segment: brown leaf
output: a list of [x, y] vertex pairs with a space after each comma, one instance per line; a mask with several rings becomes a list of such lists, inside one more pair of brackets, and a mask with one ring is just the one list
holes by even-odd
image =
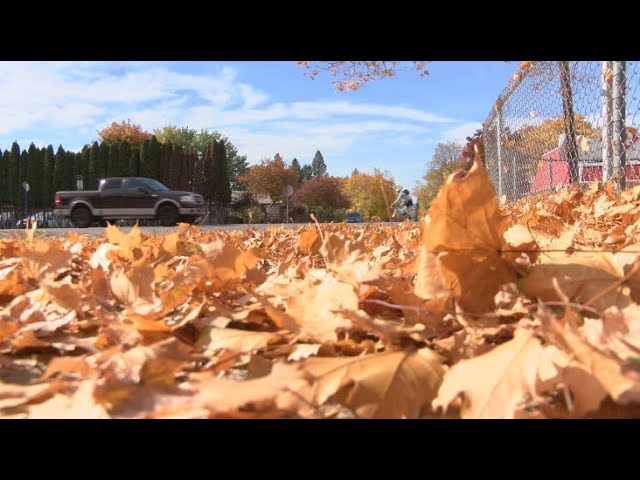
[[139, 297], [139, 291], [129, 279], [122, 269], [116, 269], [108, 276], [108, 282], [112, 293], [115, 298], [125, 305], [134, 305]]
[[359, 418], [417, 418], [423, 406], [428, 405], [435, 396], [444, 372], [440, 357], [426, 348], [416, 351], [387, 352], [350, 358], [314, 358], [303, 361], [303, 368], [314, 380], [313, 384], [296, 390], [296, 396], [300, 396], [307, 401], [298, 404], [303, 411], [309, 404], [319, 406], [331, 399], [354, 411]]
[[[485, 312], [494, 308], [493, 299], [501, 285], [515, 280], [514, 272], [500, 255], [506, 245], [503, 236], [508, 224], [508, 218], [501, 215], [494, 188], [480, 159], [477, 155], [473, 165], [466, 175], [452, 174], [431, 204], [428, 215], [425, 219], [423, 239], [427, 250], [438, 255], [438, 268], [442, 276], [444, 288], [452, 291], [464, 310], [472, 312]], [[434, 269], [430, 266], [418, 271], [417, 284], [424, 285], [430, 282], [422, 277], [434, 275]], [[426, 258], [423, 263], [428, 264]]]
[[110, 418], [104, 407], [97, 403], [94, 397], [95, 380], [88, 380], [80, 383], [74, 393], [70, 396], [57, 394], [45, 402], [35, 405], [29, 407], [28, 414], [28, 418], [35, 419], [105, 419]]
[[465, 393], [461, 413], [462, 418], [514, 418], [515, 411], [525, 400], [527, 395], [532, 397], [536, 396], [536, 386], [537, 374], [543, 353], [540, 341], [527, 330], [517, 329], [513, 339], [478, 357], [458, 362], [446, 374], [433, 405], [434, 410], [441, 407], [446, 409], [460, 393]]
[[[520, 289], [531, 298], [546, 301], [558, 301], [562, 300], [551, 281], [555, 278], [562, 292], [573, 301], [577, 303], [587, 303], [606, 289], [620, 283], [625, 273], [612, 254], [607, 252], [594, 254], [589, 253], [581, 254], [550, 253], [541, 256], [541, 263], [531, 267], [528, 275], [519, 282]], [[621, 284], [592, 303], [593, 308], [604, 309], [612, 305], [623, 308], [631, 302], [629, 295], [624, 292]]]
[[282, 342], [283, 338], [279, 335], [267, 332], [258, 332], [227, 328], [212, 328], [205, 331], [195, 346], [202, 348], [206, 348], [207, 351], [214, 352], [221, 349], [225, 349], [234, 352], [244, 352], [248, 353], [257, 350], [265, 348], [271, 344]]
[[319, 234], [313, 230], [306, 230], [302, 232], [298, 238], [298, 243], [297, 248], [299, 252], [305, 255], [318, 253], [319, 250], [322, 243]]
[[351, 322], [339, 314], [333, 312], [344, 309], [358, 310], [358, 298], [352, 286], [341, 282], [331, 275], [327, 275], [320, 283], [315, 282], [311, 277], [307, 277], [289, 299], [286, 313], [291, 316], [300, 327], [300, 331], [306, 334], [311, 338], [320, 342], [336, 340], [336, 328], [349, 328]]
[[625, 368], [625, 364], [617, 359], [606, 355], [598, 351], [583, 340], [572, 324], [568, 322], [563, 322], [547, 314], [540, 317], [551, 336], [564, 350], [571, 354], [596, 378], [611, 397], [617, 402], [623, 404], [634, 402], [640, 402], [640, 374], [633, 369]]
[[260, 410], [279, 411], [282, 407], [278, 407], [278, 398], [291, 387], [305, 382], [303, 372], [299, 369], [299, 365], [293, 365], [278, 363], [273, 366], [270, 374], [256, 379], [243, 381], [236, 381], [213, 377], [209, 374], [202, 374], [194, 375], [194, 385], [198, 390], [192, 401], [192, 406], [206, 408], [212, 416], [224, 416], [233, 415], [240, 408], [249, 404], [253, 404], [253, 408]]

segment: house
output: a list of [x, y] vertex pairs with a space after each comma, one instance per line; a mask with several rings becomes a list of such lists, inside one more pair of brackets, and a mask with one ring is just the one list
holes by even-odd
[[[530, 193], [534, 193], [553, 189], [559, 186], [565, 186], [571, 184], [570, 179], [568, 162], [561, 158], [561, 147], [557, 147], [543, 154], [530, 188]], [[598, 139], [592, 139], [580, 135], [575, 138], [578, 155], [578, 176], [580, 183], [602, 180], [602, 141]], [[625, 175], [628, 181], [640, 181], [640, 143], [637, 128], [627, 128], [625, 141], [626, 157]]]

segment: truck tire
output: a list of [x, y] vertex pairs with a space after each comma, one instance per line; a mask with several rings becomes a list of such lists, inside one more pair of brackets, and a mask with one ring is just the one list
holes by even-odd
[[86, 228], [90, 226], [92, 222], [92, 216], [90, 211], [87, 207], [83, 206], [77, 206], [73, 208], [71, 213], [70, 220], [74, 227], [79, 228]]
[[182, 221], [189, 224], [195, 224], [197, 221], [199, 217], [195, 216], [183, 216], [181, 220]]
[[159, 206], [157, 213], [157, 218], [161, 226], [174, 226], [177, 224], [179, 217], [179, 213], [176, 207], [171, 204], [166, 203]]

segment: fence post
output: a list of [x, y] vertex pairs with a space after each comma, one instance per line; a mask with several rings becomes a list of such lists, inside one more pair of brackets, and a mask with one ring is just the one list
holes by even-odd
[[577, 153], [572, 94], [569, 65], [567, 61], [560, 61], [559, 64], [560, 71], [561, 89], [563, 100], [564, 128], [566, 139], [568, 145], [567, 154], [567, 158], [571, 183], [578, 181], [578, 158]]
[[502, 197], [503, 186], [502, 185], [502, 162], [501, 145], [502, 141], [501, 137], [502, 123], [502, 110], [501, 105], [499, 100], [495, 107], [497, 115], [497, 157], [498, 179], [498, 200]]
[[625, 172], [626, 168], [625, 133], [626, 109], [626, 61], [614, 61], [612, 66], [613, 76], [612, 97], [613, 95], [613, 163], [615, 184], [616, 190], [622, 190], [626, 188], [626, 181]]
[[601, 134], [602, 150], [602, 163], [603, 167], [602, 182], [605, 183], [613, 177], [614, 172], [613, 167], [612, 144], [613, 130], [612, 107], [612, 90], [611, 86], [612, 80], [612, 61], [602, 61], [602, 100], [601, 115], [603, 119], [603, 125]]

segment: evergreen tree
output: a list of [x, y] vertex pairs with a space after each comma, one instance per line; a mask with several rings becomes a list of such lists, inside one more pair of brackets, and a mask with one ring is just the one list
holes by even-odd
[[19, 174], [19, 167], [21, 150], [17, 142], [13, 142], [8, 160], [8, 177], [7, 184], [8, 200], [10, 204], [17, 206], [21, 196]]
[[100, 155], [100, 148], [98, 142], [95, 140], [90, 149], [89, 158], [85, 175], [84, 180], [84, 190], [93, 190], [97, 188], [96, 172], [100, 161], [99, 157]]
[[140, 149], [139, 160], [139, 175], [143, 177], [152, 177], [150, 162], [150, 141], [151, 140], [147, 139], [142, 142]]
[[18, 188], [19, 195], [18, 196], [18, 205], [21, 211], [24, 207], [24, 190], [22, 187], [22, 182], [27, 181], [28, 163], [29, 154], [28, 156], [28, 150], [23, 150], [20, 155], [19, 160], [19, 175], [18, 179], [19, 183]]
[[301, 183], [313, 177], [313, 170], [311, 165], [307, 164], [305, 164], [301, 169], [299, 178], [300, 183]]
[[107, 167], [107, 177], [115, 177], [120, 176], [119, 165], [119, 144], [116, 143], [109, 145], [109, 153]]
[[76, 180], [74, 176], [74, 166], [76, 163], [78, 158], [78, 154], [71, 152], [67, 151], [64, 156], [63, 164], [62, 179], [63, 190], [71, 191], [76, 189]]
[[316, 151], [315, 155], [311, 165], [312, 169], [312, 174], [314, 178], [322, 177], [327, 175], [327, 167], [323, 157], [320, 151]]
[[140, 176], [140, 149], [134, 146], [130, 149], [129, 160], [127, 168], [127, 175], [135, 177]]
[[51, 207], [54, 201], [53, 181], [54, 169], [54, 162], [55, 154], [52, 145], [49, 145], [44, 151], [42, 168], [43, 174], [41, 192], [41, 199], [42, 205], [46, 208]]
[[225, 205], [231, 202], [231, 189], [228, 174], [228, 169], [226, 152], [226, 148], [224, 142], [218, 142], [215, 148], [214, 165], [214, 174], [213, 181], [215, 185], [213, 199], [214, 202], [220, 205]]
[[9, 152], [5, 150], [4, 155], [0, 149], [0, 207], [7, 202], [7, 192], [8, 170]]
[[57, 149], [54, 159], [53, 191], [54, 195], [55, 192], [65, 190], [63, 181], [64, 175], [65, 152], [61, 145]]
[[301, 176], [302, 172], [302, 168], [297, 158], [294, 158], [291, 163], [291, 166], [294, 170], [295, 171], [298, 183], [302, 183], [302, 179], [303, 180]]
[[131, 154], [131, 147], [128, 141], [123, 141], [119, 144], [118, 161], [118, 172], [116, 176], [127, 176], [128, 172], [129, 165], [129, 161]]
[[80, 166], [78, 174], [83, 176], [83, 189], [88, 190], [87, 182], [89, 174], [89, 165], [91, 160], [91, 156], [92, 146], [90, 145], [84, 145], [86, 146], [82, 149], [81, 156]]
[[109, 159], [110, 153], [110, 149], [109, 145], [105, 142], [101, 142], [99, 148], [98, 162], [97, 162], [95, 170], [96, 182], [96, 186], [98, 183], [98, 181], [110, 175], [108, 168]]
[[[149, 147], [149, 167], [150, 177], [161, 181], [163, 181], [159, 179], [168, 172], [161, 172], [161, 144], [154, 135], [151, 137]], [[172, 146], [170, 141], [168, 147], [170, 152], [172, 150]]]

